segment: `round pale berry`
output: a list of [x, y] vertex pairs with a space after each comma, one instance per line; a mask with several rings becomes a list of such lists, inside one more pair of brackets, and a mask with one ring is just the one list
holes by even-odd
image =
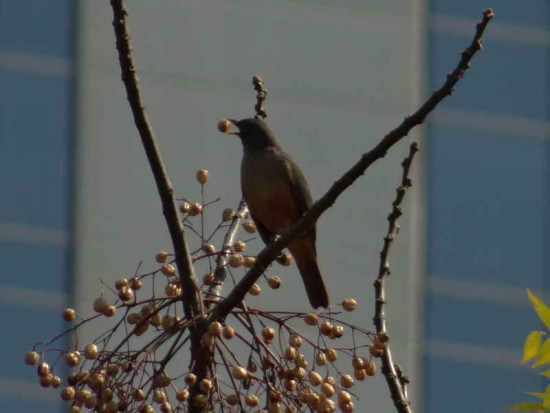
[[254, 283], [249, 290], [249, 293], [254, 296], [258, 296], [261, 292], [261, 288], [259, 284], [255, 283]]
[[203, 169], [201, 169], [197, 171], [196, 176], [197, 181], [202, 185], [203, 185], [208, 181], [209, 175], [208, 171]]
[[347, 299], [343, 300], [342, 305], [345, 310], [350, 312], [355, 310], [357, 306], [357, 301], [353, 298], [345, 298]]
[[247, 221], [242, 224], [244, 230], [249, 233], [255, 233], [256, 231], [256, 226], [254, 222], [252, 221]]
[[74, 320], [76, 316], [76, 313], [74, 309], [70, 308], [66, 308], [63, 312], [62, 315], [64, 321], [70, 322]]
[[29, 352], [25, 353], [25, 363], [28, 365], [34, 365], [39, 361], [40, 357], [38, 353], [34, 351], [27, 351]]
[[161, 250], [155, 255], [155, 259], [157, 263], [165, 263], [169, 255], [169, 254], [167, 251]]
[[232, 123], [228, 120], [226, 119], [222, 119], [218, 122], [217, 126], [218, 130], [223, 133], [227, 133], [229, 131], [231, 124]]
[[278, 289], [281, 285], [282, 282], [280, 277], [276, 276], [271, 276], [267, 278], [268, 285], [273, 289]]

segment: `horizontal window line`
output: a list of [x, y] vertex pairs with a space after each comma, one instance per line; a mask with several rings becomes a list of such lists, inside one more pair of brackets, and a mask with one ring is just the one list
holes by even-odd
[[[432, 294], [438, 294], [486, 302], [497, 303], [516, 306], [529, 306], [530, 302], [527, 296], [526, 290], [522, 288], [506, 287], [498, 285], [481, 283], [473, 281], [460, 280], [455, 278], [432, 277], [428, 277], [426, 281], [427, 285], [427, 291]], [[544, 295], [535, 292], [539, 297]]]
[[0, 241], [12, 241], [25, 243], [38, 244], [53, 246], [66, 247], [69, 243], [70, 236], [67, 231], [38, 226], [6, 222], [0, 222]]
[[52, 392], [51, 389], [42, 389], [37, 382], [29, 382], [10, 379], [0, 378], [0, 395], [4, 398], [8, 397], [24, 399], [31, 399], [45, 402], [53, 404], [60, 404], [60, 400], [58, 392]]
[[63, 292], [37, 290], [33, 290], [20, 287], [2, 284], [0, 287], [0, 304], [12, 304], [22, 306], [29, 308], [51, 310], [57, 311], [65, 307], [69, 297]]
[[457, 126], [477, 129], [485, 131], [496, 132], [508, 135], [515, 135], [519, 137], [524, 137], [546, 139], [549, 137], [550, 129], [550, 122], [541, 121], [504, 114], [497, 114], [481, 111], [437, 108], [429, 119], [429, 121], [438, 124], [449, 126]]
[[520, 363], [522, 355], [520, 350], [513, 350], [469, 344], [452, 342], [448, 342], [440, 340], [427, 340], [425, 347], [425, 354], [430, 357], [438, 359], [444, 359], [463, 362], [470, 362], [500, 367], [521, 367]]
[[[550, 45], [550, 32], [541, 28], [499, 23], [493, 22], [491, 24], [486, 37], [509, 43], [524, 44], [539, 46], [546, 46]], [[454, 35], [471, 37], [477, 20], [438, 14], [432, 14], [430, 21], [431, 28], [434, 32]]]
[[61, 58], [39, 55], [26, 54], [4, 51], [0, 51], [0, 69], [29, 73], [33, 73], [47, 76], [62, 77], [69, 75], [71, 70], [72, 65], [71, 62], [65, 59]]

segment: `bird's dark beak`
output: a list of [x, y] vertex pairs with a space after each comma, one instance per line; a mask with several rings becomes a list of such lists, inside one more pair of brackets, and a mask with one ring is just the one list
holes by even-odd
[[237, 129], [237, 131], [229, 131], [226, 133], [234, 135], [239, 135], [240, 131], [238, 125], [238, 121], [233, 119], [228, 119], [229, 122], [234, 125]]

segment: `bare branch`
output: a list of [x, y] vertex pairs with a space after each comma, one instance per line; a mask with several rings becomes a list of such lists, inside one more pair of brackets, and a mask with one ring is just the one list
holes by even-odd
[[392, 360], [392, 355], [390, 347], [387, 341], [388, 337], [386, 324], [385, 307], [385, 281], [390, 274], [389, 255], [394, 240], [399, 230], [397, 220], [402, 214], [401, 206], [407, 190], [412, 185], [409, 175], [410, 167], [418, 148], [417, 142], [413, 142], [410, 146], [409, 154], [402, 163], [403, 169], [401, 184], [397, 189], [396, 197], [392, 205], [392, 210], [388, 217], [388, 230], [384, 240], [383, 248], [380, 254], [380, 264], [378, 276], [374, 283], [375, 291], [375, 311], [374, 322], [378, 335], [383, 335], [385, 338], [386, 346], [381, 357], [382, 361], [382, 372], [386, 379], [395, 406], [398, 412], [403, 413], [412, 413], [404, 385], [400, 378], [403, 373], [398, 374]]
[[173, 195], [173, 189], [164, 166], [160, 152], [157, 145], [153, 130], [145, 111], [140, 92], [130, 45], [130, 37], [127, 22], [127, 12], [125, 7], [124, 0], [110, 0], [113, 11], [113, 25], [116, 37], [116, 43], [122, 75], [122, 80], [125, 86], [128, 100], [133, 114], [135, 124], [139, 133], [152, 171], [162, 204], [163, 212], [170, 234], [174, 249], [176, 263], [183, 288], [183, 304], [186, 317], [190, 319], [204, 312], [201, 295], [190, 256], [189, 249], [184, 237], [184, 229], [178, 218], [177, 208]]

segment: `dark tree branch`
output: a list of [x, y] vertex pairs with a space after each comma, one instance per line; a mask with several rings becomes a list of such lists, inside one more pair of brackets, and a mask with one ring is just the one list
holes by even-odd
[[224, 319], [233, 308], [241, 302], [251, 287], [275, 258], [292, 240], [314, 225], [323, 212], [332, 206], [338, 197], [362, 175], [372, 163], [385, 156], [388, 150], [408, 134], [412, 128], [422, 123], [426, 117], [443, 99], [451, 94], [457, 82], [464, 76], [465, 72], [470, 66], [470, 62], [473, 57], [482, 47], [482, 35], [488, 23], [494, 16], [491, 9], [485, 9], [481, 23], [477, 24], [474, 37], [470, 45], [462, 52], [460, 60], [456, 67], [448, 76], [442, 87], [434, 92], [431, 96], [414, 114], [405, 118], [399, 126], [390, 132], [370, 151], [364, 154], [359, 161], [340, 178], [332, 186], [324, 196], [315, 202], [307, 213], [287, 230], [277, 239], [260, 252], [254, 265], [241, 280], [225, 300], [219, 303], [211, 314], [209, 319]]
[[[375, 311], [374, 322], [377, 333], [388, 337], [387, 332], [385, 310], [385, 281], [390, 274], [389, 255], [394, 240], [397, 235], [399, 228], [397, 221], [402, 214], [401, 206], [407, 190], [412, 185], [409, 175], [410, 168], [416, 152], [418, 151], [418, 146], [417, 142], [413, 142], [410, 146], [409, 154], [402, 163], [403, 169], [401, 184], [397, 189], [396, 197], [392, 205], [392, 210], [388, 217], [388, 230], [384, 240], [383, 248], [380, 254], [380, 264], [378, 276], [374, 283], [375, 291]], [[398, 412], [403, 413], [411, 413], [412, 411], [406, 395], [406, 391], [402, 381], [401, 382], [402, 372], [398, 374], [392, 360], [392, 355], [389, 344], [386, 340], [386, 347], [381, 357], [382, 363], [382, 372], [386, 379], [395, 406]]]
[[150, 165], [161, 200], [163, 211], [173, 244], [176, 262], [183, 289], [183, 304], [186, 317], [190, 319], [203, 312], [202, 299], [194, 271], [187, 244], [184, 238], [184, 229], [179, 220], [175, 201], [173, 195], [173, 189], [162, 160], [153, 131], [146, 113], [141, 97], [130, 45], [130, 37], [126, 18], [127, 12], [123, 0], [111, 0], [114, 18], [113, 25], [116, 37], [116, 43], [122, 75], [122, 80], [125, 86], [128, 101]]

